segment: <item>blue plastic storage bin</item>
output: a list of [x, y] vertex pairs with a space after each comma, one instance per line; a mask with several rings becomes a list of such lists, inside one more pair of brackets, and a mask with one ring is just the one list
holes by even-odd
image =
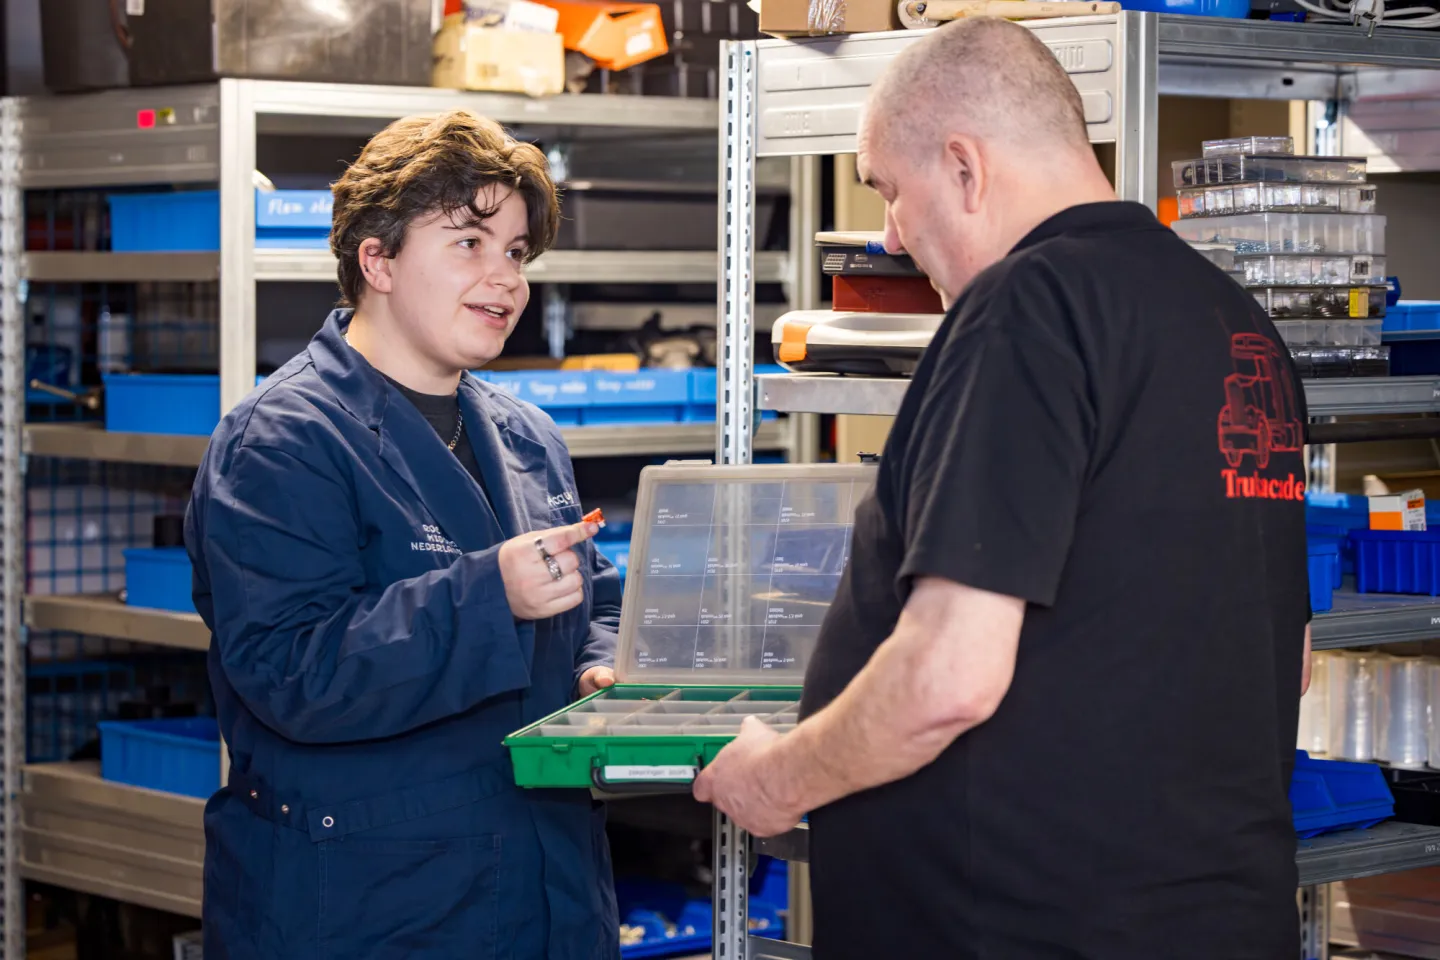
[[[685, 416], [686, 422], [715, 422], [718, 393], [718, 371], [713, 368], [700, 368], [690, 371], [690, 395]], [[785, 368], [774, 364], [756, 364], [753, 371], [756, 376], [786, 373]], [[761, 420], [773, 420], [779, 416], [775, 411], [762, 411]]]
[[102, 779], [155, 790], [206, 799], [219, 789], [220, 745], [217, 721], [211, 716], [139, 721], [109, 721], [100, 723]]
[[588, 373], [581, 371], [483, 371], [482, 379], [542, 409], [558, 424], [564, 426], [578, 425], [581, 421], [581, 411], [591, 403], [591, 393]]
[[220, 383], [218, 375], [108, 374], [103, 376], [105, 404], [105, 424], [108, 431], [207, 436], [218, 426], [220, 412]]
[[184, 547], [159, 547], [155, 548], [132, 548], [124, 551], [126, 578], [126, 603], [131, 606], [191, 613], [196, 613], [192, 593], [192, 565]]
[[111, 249], [115, 252], [214, 252], [220, 249], [220, 207], [218, 190], [149, 193], [119, 193], [106, 196], [110, 211]]
[[642, 369], [630, 372], [589, 371], [591, 403], [582, 415], [583, 423], [590, 424], [647, 423], [676, 423], [684, 420], [690, 397], [690, 370]]
[[333, 216], [333, 194], [327, 190], [278, 190], [270, 192], [256, 192], [256, 247], [261, 248], [314, 249], [328, 248]]
[[1440, 596], [1440, 531], [1384, 531], [1357, 529], [1351, 531], [1350, 537], [1355, 553], [1356, 583], [1359, 593], [1390, 593]]
[[626, 578], [628, 568], [629, 540], [609, 537], [596, 537], [593, 542], [598, 552], [617, 569], [622, 581]]
[[1310, 539], [1307, 545], [1309, 589], [1312, 612], [1317, 613], [1329, 611], [1333, 606], [1333, 592], [1340, 562], [1338, 542], [1322, 539]]
[[1394, 800], [1382, 771], [1374, 764], [1312, 759], [1304, 750], [1297, 750], [1295, 766], [1289, 793], [1295, 830], [1298, 837], [1307, 838], [1337, 830], [1366, 828], [1392, 816], [1394, 812]]
[[1440, 301], [1428, 301], [1402, 300], [1389, 307], [1383, 319], [1382, 332], [1386, 334], [1395, 333], [1420, 333], [1431, 332], [1440, 337]]
[[1249, 0], [1121, 0], [1123, 9], [1170, 14], [1233, 18], [1247, 18], [1250, 11]]
[[[711, 949], [713, 932], [713, 911], [710, 899], [691, 898], [683, 885], [661, 881], [633, 878], [617, 878], [614, 885], [621, 924], [643, 928], [645, 938], [639, 943], [622, 945], [620, 954], [624, 960], [686, 956]], [[748, 906], [753, 935], [778, 939], [785, 933], [781, 912], [789, 901], [785, 865], [781, 862], [778, 870], [760, 871], [759, 882], [750, 883]], [[671, 924], [675, 930], [675, 936], [667, 936]]]

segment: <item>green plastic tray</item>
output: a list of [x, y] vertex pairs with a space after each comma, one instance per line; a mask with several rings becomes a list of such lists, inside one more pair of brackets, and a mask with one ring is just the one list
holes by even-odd
[[529, 788], [595, 788], [611, 792], [654, 789], [664, 785], [690, 784], [697, 772], [737, 735], [745, 715], [757, 715], [781, 733], [794, 728], [801, 690], [798, 686], [725, 686], [634, 684], [621, 683], [578, 702], [511, 735], [503, 743], [510, 751], [517, 785]]

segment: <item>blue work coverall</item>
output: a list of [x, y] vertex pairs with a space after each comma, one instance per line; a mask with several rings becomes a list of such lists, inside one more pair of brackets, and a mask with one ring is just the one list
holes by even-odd
[[308, 347], [223, 418], [199, 470], [185, 524], [197, 609], [213, 635], [208, 669], [231, 765], [228, 783], [207, 803], [203, 917], [206, 960], [345, 958], [613, 960], [618, 956], [617, 921], [603, 810], [583, 791], [533, 791], [517, 788], [502, 737], [572, 702], [583, 670], [613, 661], [621, 593], [617, 573], [588, 542], [580, 546], [587, 600], [570, 612], [542, 622], [518, 621], [508, 606], [496, 555], [506, 538], [580, 521], [582, 512], [565, 443], [552, 421], [538, 410], [466, 375], [459, 392], [465, 427], [482, 470], [484, 492], [418, 411], [341, 339], [350, 313], [335, 310]]

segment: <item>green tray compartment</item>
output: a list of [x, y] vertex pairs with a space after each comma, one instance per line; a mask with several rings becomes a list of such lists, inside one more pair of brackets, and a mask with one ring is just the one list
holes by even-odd
[[[802, 688], [795, 686], [686, 686], [643, 684], [618, 684], [571, 705], [507, 737], [503, 743], [510, 751], [517, 785], [527, 788], [591, 788], [596, 768], [619, 766], [644, 767], [695, 767], [707, 764], [738, 734], [740, 722], [746, 714], [781, 717], [784, 725], [793, 724]], [[629, 734], [612, 732], [625, 727], [637, 727], [648, 732]], [[674, 783], [683, 781], [636, 779], [634, 783]], [[594, 722], [599, 732], [591, 733], [586, 724]], [[615, 709], [634, 702], [634, 710]]]

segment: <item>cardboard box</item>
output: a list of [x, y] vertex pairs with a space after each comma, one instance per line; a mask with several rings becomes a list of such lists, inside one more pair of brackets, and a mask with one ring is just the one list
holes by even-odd
[[558, 94], [563, 90], [565, 77], [563, 40], [559, 34], [494, 28], [466, 22], [462, 14], [447, 17], [444, 25], [435, 38], [432, 86], [483, 91], [524, 93], [536, 97]]
[[1425, 496], [1419, 489], [1385, 496], [1373, 496], [1369, 498], [1370, 530], [1409, 531], [1426, 531]]
[[559, 33], [563, 36], [565, 48], [579, 53], [591, 59], [601, 69], [617, 71], [666, 54], [669, 48], [659, 6], [652, 3], [610, 3], [597, 0], [542, 0], [545, 4], [559, 12]]
[[782, 37], [876, 32], [900, 29], [895, 3], [888, 0], [761, 0], [760, 15], [760, 32]]

